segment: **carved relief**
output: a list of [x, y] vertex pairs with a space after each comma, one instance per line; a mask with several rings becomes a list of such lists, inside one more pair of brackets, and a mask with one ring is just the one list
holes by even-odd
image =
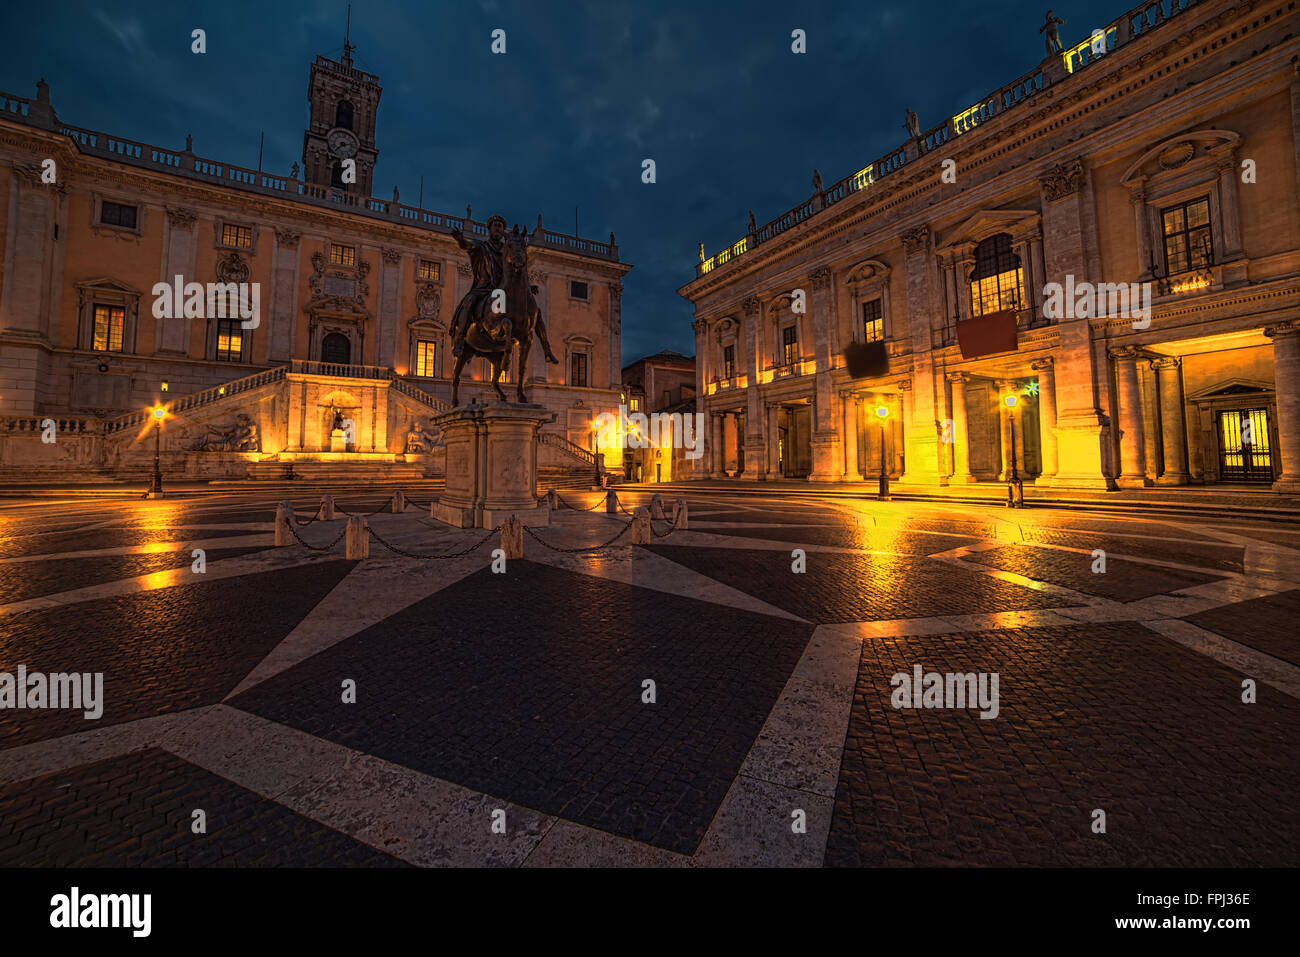
[[1084, 174], [1084, 167], [1081, 159], [1077, 159], [1069, 163], [1053, 165], [1040, 180], [1044, 192], [1048, 201], [1055, 201], [1076, 193], [1082, 186]]
[[384, 262], [391, 265], [395, 265], [401, 262], [402, 256], [401, 251], [394, 248], [384, 247], [380, 250]]
[[300, 232], [288, 229], [275, 228], [274, 230], [277, 242], [281, 247], [292, 249], [297, 249], [301, 236]]
[[905, 252], [910, 253], [920, 251], [924, 249], [929, 237], [929, 229], [927, 225], [921, 225], [903, 233], [902, 236]]
[[237, 252], [231, 252], [219, 260], [217, 264], [217, 275], [220, 282], [225, 283], [248, 283], [251, 272], [249, 266]]
[[168, 220], [172, 228], [177, 229], [187, 229], [193, 227], [197, 220], [197, 215], [194, 211], [189, 209], [169, 206], [165, 208]]
[[422, 319], [436, 318], [439, 314], [441, 292], [439, 287], [431, 282], [422, 282], [418, 287], [416, 295], [417, 318]]

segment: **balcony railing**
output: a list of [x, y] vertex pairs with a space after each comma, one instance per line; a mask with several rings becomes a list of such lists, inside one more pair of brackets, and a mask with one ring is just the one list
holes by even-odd
[[[937, 126], [901, 146], [759, 228], [747, 237], [711, 257], [704, 257], [702, 249], [696, 270], [697, 278], [747, 253], [783, 232], [800, 224], [813, 215], [869, 187], [909, 163], [909, 149], [912, 161], [951, 144], [954, 140], [1031, 100], [1049, 83], [1041, 65], [983, 98]], [[1060, 54], [1067, 76], [1084, 69], [1119, 47], [1163, 24], [1196, 4], [1200, 0], [1147, 0], [1098, 31], [1100, 36], [1092, 36]]]
[[[83, 153], [128, 164], [294, 201], [339, 208], [373, 217], [446, 233], [455, 227], [482, 237], [488, 234], [486, 224], [413, 206], [308, 183], [288, 176], [236, 166], [199, 156], [189, 151], [170, 150], [92, 130], [60, 123], [55, 128], [72, 140]], [[590, 257], [613, 261], [619, 261], [618, 247], [613, 241], [605, 242], [542, 228], [533, 231], [530, 241], [536, 246], [567, 251]], [[37, 101], [0, 92], [0, 118], [42, 126], [50, 125], [33, 115], [32, 107]], [[37, 113], [43, 116], [49, 113], [48, 103]]]

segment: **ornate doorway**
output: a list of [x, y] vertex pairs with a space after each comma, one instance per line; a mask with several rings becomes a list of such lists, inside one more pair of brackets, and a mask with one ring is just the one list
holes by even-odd
[[351, 350], [351, 343], [347, 336], [340, 333], [329, 333], [321, 339], [320, 356], [320, 361], [327, 363], [346, 365], [350, 364]]

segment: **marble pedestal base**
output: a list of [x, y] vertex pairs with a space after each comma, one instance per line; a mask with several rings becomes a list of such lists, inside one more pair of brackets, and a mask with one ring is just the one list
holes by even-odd
[[524, 525], [539, 526], [549, 525], [549, 507], [538, 502], [536, 485], [538, 433], [542, 425], [554, 421], [557, 415], [539, 405], [495, 402], [487, 405], [472, 403], [433, 418], [444, 438], [446, 453], [446, 490], [432, 508], [432, 517], [459, 528], [497, 528], [508, 517], [515, 514]]

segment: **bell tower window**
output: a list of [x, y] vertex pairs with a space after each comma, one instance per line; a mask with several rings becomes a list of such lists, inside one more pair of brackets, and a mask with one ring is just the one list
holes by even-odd
[[353, 104], [344, 98], [337, 103], [334, 126], [340, 128], [349, 130], [353, 130]]

